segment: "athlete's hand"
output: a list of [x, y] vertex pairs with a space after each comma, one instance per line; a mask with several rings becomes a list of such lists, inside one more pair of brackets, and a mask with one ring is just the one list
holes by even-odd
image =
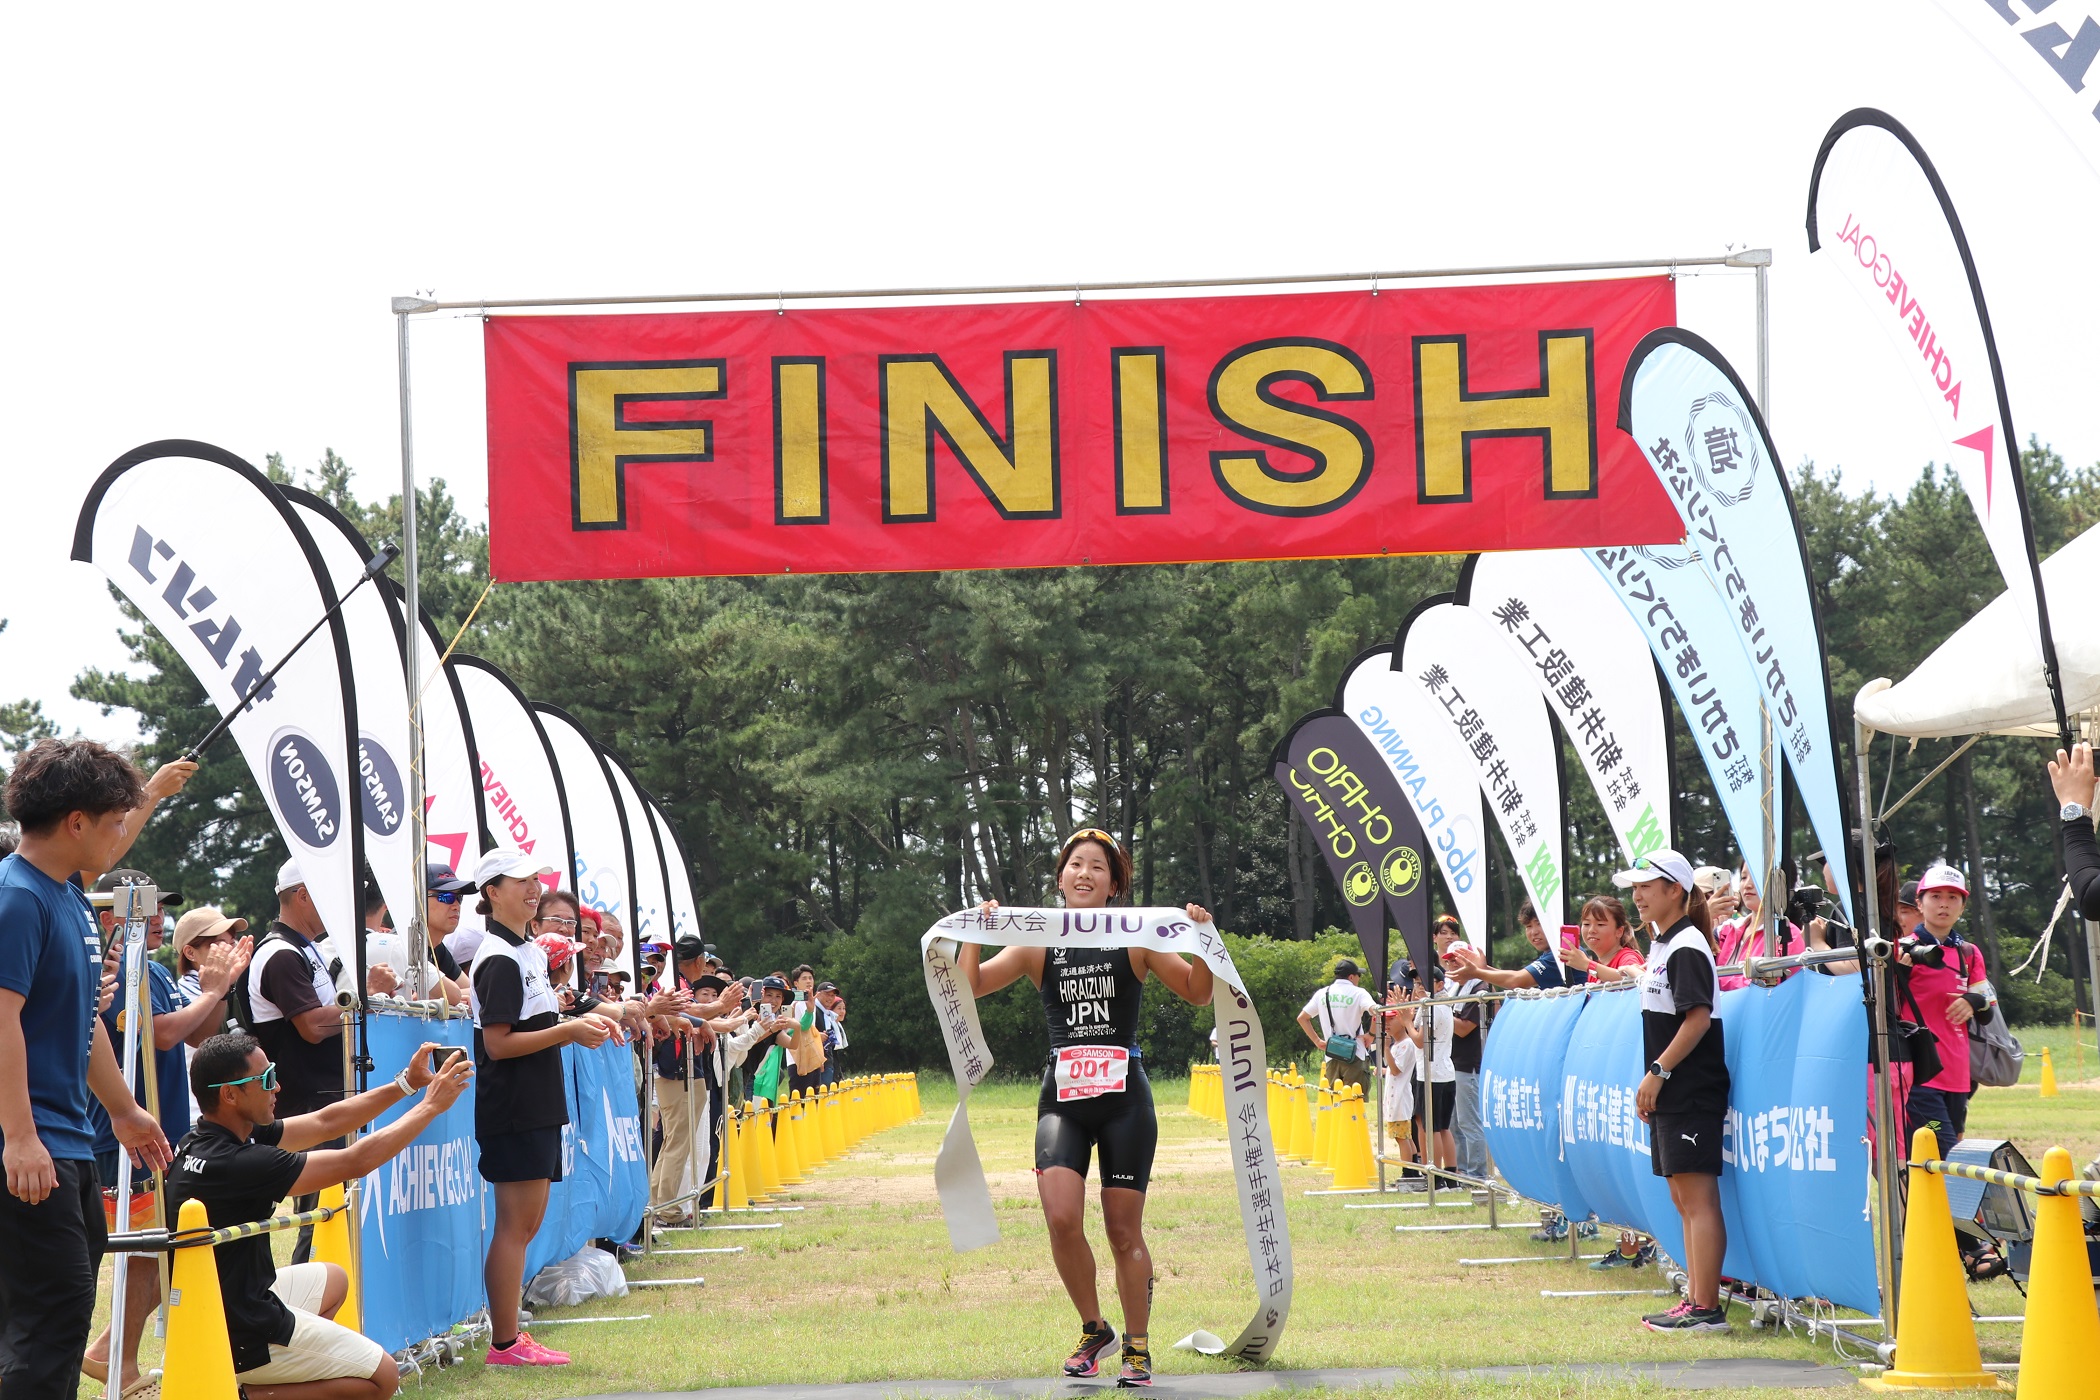
[[595, 1048], [602, 1045], [609, 1038], [610, 1030], [606, 1022], [589, 1015], [567, 1021], [570, 1042], [588, 1048]]
[[1000, 908], [999, 902], [995, 900], [986, 900], [979, 907], [979, 912], [981, 917], [988, 919]]
[[1663, 1081], [1651, 1072], [1644, 1076], [1637, 1089], [1636, 1102], [1636, 1112], [1640, 1120], [1644, 1122], [1651, 1121], [1659, 1096]]
[[2060, 804], [2075, 803], [2092, 809], [2096, 783], [2091, 744], [2080, 742], [2067, 753], [2061, 749], [2047, 767], [2054, 790]]
[[1208, 911], [1198, 904], [1190, 903], [1185, 906], [1185, 911], [1189, 919], [1195, 924], [1206, 924], [1212, 922], [1212, 917]]

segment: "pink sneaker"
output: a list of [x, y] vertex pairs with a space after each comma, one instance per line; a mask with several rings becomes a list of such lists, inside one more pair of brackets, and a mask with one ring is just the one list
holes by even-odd
[[485, 1365], [528, 1366], [558, 1366], [570, 1364], [569, 1354], [547, 1348], [535, 1342], [528, 1332], [520, 1332], [512, 1346], [501, 1350], [491, 1345], [485, 1358]]

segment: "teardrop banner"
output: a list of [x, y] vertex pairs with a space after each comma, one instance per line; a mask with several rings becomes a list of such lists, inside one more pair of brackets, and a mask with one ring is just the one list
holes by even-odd
[[1065, 910], [1002, 907], [988, 914], [973, 909], [942, 918], [923, 935], [920, 946], [927, 985], [942, 1032], [960, 1098], [935, 1160], [935, 1185], [954, 1250], [963, 1253], [998, 1241], [1001, 1232], [968, 1119], [970, 1093], [989, 1073], [995, 1063], [983, 1036], [974, 998], [956, 963], [960, 944], [1061, 948], [1144, 948], [1176, 953], [1207, 963], [1213, 975], [1213, 997], [1227, 1126], [1226, 1154], [1231, 1162], [1256, 1294], [1254, 1314], [1230, 1343], [1199, 1330], [1175, 1345], [1208, 1354], [1224, 1354], [1256, 1364], [1267, 1363], [1279, 1342], [1292, 1303], [1293, 1261], [1285, 1208], [1285, 1187], [1267, 1116], [1268, 1066], [1263, 1026], [1223, 938], [1211, 923], [1191, 924], [1182, 909]]
[[653, 814], [653, 804], [639, 787], [624, 762], [600, 746], [627, 823], [634, 856], [633, 919], [623, 942], [620, 956], [636, 986], [642, 985], [639, 948], [643, 942], [671, 942], [673, 925], [668, 856]]
[[1644, 332], [1676, 322], [1671, 280], [1650, 277], [1575, 282], [1088, 300], [647, 314], [488, 316], [484, 327], [492, 576], [504, 580], [922, 570], [1361, 556], [1666, 541], [1678, 535], [1668, 503], [1629, 445], [1608, 431], [1619, 368]]
[[1294, 809], [1307, 826], [1341, 892], [1381, 997], [1388, 978], [1388, 927], [1398, 928], [1417, 967], [1430, 965], [1429, 845], [1411, 804], [1384, 758], [1347, 714], [1326, 708], [1303, 717], [1279, 742], [1272, 756], [1272, 772]]
[[1334, 707], [1349, 716], [1384, 762], [1413, 811], [1425, 835], [1424, 857], [1436, 869], [1469, 942], [1485, 955], [1489, 949], [1485, 836], [1481, 814], [1481, 799], [1472, 762], [1428, 697], [1392, 669], [1392, 646], [1368, 648], [1353, 661], [1337, 686]]
[[110, 465], [90, 490], [77, 523], [72, 558], [95, 565], [179, 654], [221, 716], [233, 711], [274, 664], [292, 658], [228, 727], [330, 933], [348, 939], [361, 925], [360, 879], [364, 862], [365, 826], [357, 817], [358, 724], [347, 630], [340, 612], [294, 655], [291, 649], [339, 601], [323, 558], [290, 502], [257, 468], [228, 451], [199, 441], [167, 440], [136, 447]]
[[570, 820], [572, 864], [563, 881], [585, 905], [613, 915], [628, 933], [624, 944], [631, 948], [638, 940], [633, 936], [638, 923], [634, 907], [637, 874], [636, 852], [624, 802], [594, 738], [572, 716], [553, 706], [535, 702], [533, 709], [546, 734], [563, 784]]
[[[457, 682], [475, 744], [483, 833], [490, 847], [513, 846], [535, 856], [558, 873], [560, 886], [576, 891], [568, 799], [551, 740], [531, 704], [505, 672], [478, 657], [456, 652], [446, 666]], [[464, 966], [478, 940], [477, 928], [462, 917], [463, 936], [449, 945]]]

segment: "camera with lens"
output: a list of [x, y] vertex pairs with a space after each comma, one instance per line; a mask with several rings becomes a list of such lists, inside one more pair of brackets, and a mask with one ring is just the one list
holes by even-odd
[[1913, 965], [1938, 969], [1945, 967], [1947, 950], [1945, 946], [1937, 944], [1927, 944], [1912, 936], [1903, 940], [1901, 946]]
[[1785, 909], [1785, 916], [1788, 921], [1798, 925], [1805, 925], [1817, 917], [1822, 917], [1825, 905], [1829, 903], [1827, 893], [1818, 885], [1805, 882], [1796, 886], [1789, 897]]

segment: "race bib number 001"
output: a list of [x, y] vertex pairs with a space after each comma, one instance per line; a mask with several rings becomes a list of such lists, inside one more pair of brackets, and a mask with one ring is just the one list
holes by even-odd
[[1125, 1092], [1131, 1052], [1125, 1047], [1107, 1046], [1068, 1046], [1057, 1049], [1055, 1063], [1056, 1098], [1061, 1102]]

